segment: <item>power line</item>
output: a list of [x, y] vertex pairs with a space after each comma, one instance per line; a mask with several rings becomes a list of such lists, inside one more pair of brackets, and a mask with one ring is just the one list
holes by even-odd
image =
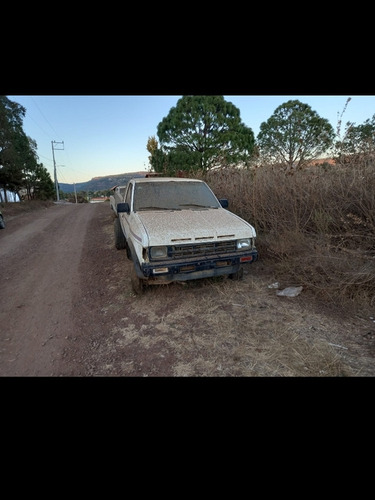
[[[34, 96], [30, 96], [33, 101], [39, 112], [54, 132], [56, 132], [54, 128], [46, 117], [41, 110], [37, 103], [33, 97]], [[44, 133], [44, 131], [40, 126], [41, 125], [37, 124], [41, 129]], [[48, 136], [49, 134], [46, 133], [47, 132], [45, 132]], [[59, 135], [58, 133], [57, 135]]]

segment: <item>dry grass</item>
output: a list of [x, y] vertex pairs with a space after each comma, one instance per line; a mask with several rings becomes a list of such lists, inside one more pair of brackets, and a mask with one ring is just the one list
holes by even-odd
[[223, 170], [211, 172], [206, 179], [216, 194], [229, 199], [229, 209], [250, 222], [256, 227], [258, 235], [258, 249], [262, 258], [271, 260], [276, 266], [279, 276], [287, 276], [312, 291], [318, 296], [346, 308], [372, 308], [375, 304], [375, 164], [367, 162], [363, 164], [329, 165], [318, 165], [305, 170], [287, 172], [271, 167], [263, 167], [253, 170]]
[[34, 210], [37, 210], [41, 208], [47, 208], [55, 204], [50, 200], [27, 200], [29, 201], [0, 203], [0, 209], [6, 221], [9, 218], [13, 218], [23, 214], [28, 213]]
[[116, 348], [117, 356], [124, 352], [122, 369], [131, 374], [134, 367], [127, 356], [130, 347], [133, 354], [133, 360], [137, 359], [135, 352], [150, 353], [153, 363], [146, 376], [161, 375], [156, 358], [168, 359], [172, 377], [321, 377], [356, 376], [361, 373], [343, 358], [343, 349], [342, 326], [328, 319], [323, 322], [320, 315], [305, 311], [298, 301], [279, 298], [259, 279], [253, 280], [250, 268], [243, 281], [237, 283], [227, 279], [203, 280], [185, 285], [175, 284], [159, 287], [150, 287], [145, 296], [134, 296], [126, 305], [127, 312], [113, 329], [107, 342]]

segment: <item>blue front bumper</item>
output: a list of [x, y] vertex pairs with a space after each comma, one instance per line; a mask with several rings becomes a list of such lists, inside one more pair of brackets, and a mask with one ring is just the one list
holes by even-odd
[[139, 270], [142, 274], [138, 273], [139, 277], [144, 279], [160, 281], [185, 281], [195, 279], [234, 274], [239, 271], [240, 267], [245, 264], [254, 263], [258, 258], [258, 254], [256, 250], [244, 252], [229, 255], [202, 257], [198, 259], [185, 259], [182, 261], [165, 261], [151, 264], [149, 263], [143, 264], [141, 270]]

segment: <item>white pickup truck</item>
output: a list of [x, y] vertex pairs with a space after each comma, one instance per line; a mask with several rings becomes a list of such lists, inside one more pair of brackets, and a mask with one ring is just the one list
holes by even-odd
[[127, 184], [124, 195], [116, 202], [114, 223], [115, 245], [117, 249], [126, 249], [127, 257], [133, 262], [131, 280], [133, 290], [138, 294], [142, 293], [147, 285], [160, 284], [225, 275], [235, 279], [241, 279], [243, 274], [243, 265], [255, 262], [258, 256], [255, 244], [256, 232], [252, 225], [228, 210], [228, 203], [226, 199], [218, 200], [208, 185], [203, 181], [189, 178], [160, 177], [150, 178], [132, 178]]

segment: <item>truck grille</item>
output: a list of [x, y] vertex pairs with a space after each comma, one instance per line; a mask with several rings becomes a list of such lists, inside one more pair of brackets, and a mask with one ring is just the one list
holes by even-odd
[[232, 240], [230, 241], [210, 242], [198, 244], [184, 245], [176, 245], [169, 247], [169, 257], [177, 259], [188, 257], [195, 257], [213, 255], [221, 254], [232, 253], [236, 251], [236, 240]]

